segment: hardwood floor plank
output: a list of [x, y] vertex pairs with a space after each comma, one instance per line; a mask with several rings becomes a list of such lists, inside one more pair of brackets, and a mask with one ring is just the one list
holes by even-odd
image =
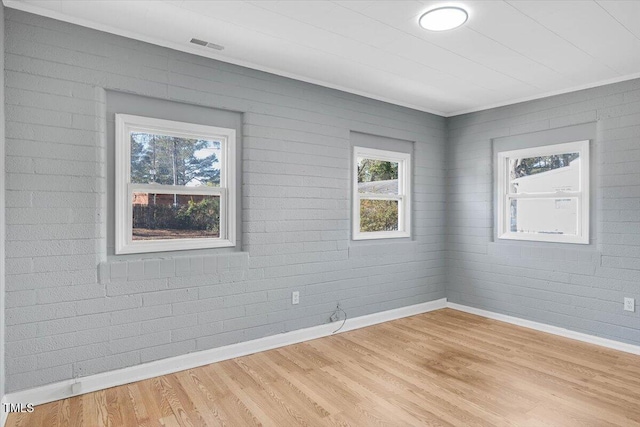
[[130, 403], [132, 408], [132, 413], [136, 421], [136, 425], [143, 427], [150, 427], [154, 425], [151, 420], [147, 411], [147, 405], [143, 398], [139, 388], [137, 384], [133, 383], [126, 386], [126, 390], [128, 397]]
[[109, 426], [108, 408], [105, 389], [80, 396], [83, 401], [83, 419], [97, 427], [105, 427]]
[[167, 401], [163, 398], [161, 394], [153, 385], [152, 380], [145, 380], [133, 384], [129, 384], [129, 388], [135, 385], [142, 400], [138, 404], [142, 403], [143, 404], [148, 415], [151, 425], [163, 425], [161, 420], [174, 415]]
[[449, 309], [436, 311], [159, 377], [38, 406], [34, 413], [10, 414], [6, 427], [148, 426], [152, 427], [243, 426], [496, 426], [640, 426], [640, 357]]
[[204, 421], [202, 425], [211, 426], [221, 426], [225, 425], [224, 418], [220, 416], [220, 412], [216, 403], [212, 404], [213, 400], [208, 400], [208, 396], [212, 396], [209, 392], [203, 393], [202, 389], [193, 381], [189, 371], [183, 371], [172, 375], [171, 377], [175, 383], [174, 388], [181, 388], [184, 395], [181, 399], [184, 403], [188, 398], [188, 403], [186, 403], [186, 407], [192, 408], [191, 411], [196, 412], [199, 417]]

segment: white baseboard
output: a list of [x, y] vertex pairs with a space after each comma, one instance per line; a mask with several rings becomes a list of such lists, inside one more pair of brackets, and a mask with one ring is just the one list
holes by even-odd
[[640, 346], [621, 342], [574, 331], [546, 324], [492, 312], [455, 303], [448, 302], [447, 307], [457, 310], [508, 323], [564, 337], [573, 339], [584, 342], [598, 345], [604, 347], [633, 354], [640, 355]]
[[[75, 380], [67, 380], [35, 388], [6, 394], [5, 401], [15, 403], [29, 403], [37, 405], [91, 392], [176, 372], [225, 360], [332, 335], [342, 322], [326, 324], [208, 350], [191, 353], [117, 370], [79, 378], [79, 386], [74, 387]], [[348, 319], [340, 332], [344, 332], [401, 318], [428, 312], [446, 307], [446, 297], [438, 300]]]
[[3, 407], [0, 413], [0, 427], [4, 427], [6, 423], [8, 417], [8, 413], [4, 411], [4, 404]]
[[[336, 322], [280, 334], [245, 342], [160, 360], [114, 371], [78, 378], [79, 385], [74, 386], [75, 380], [68, 380], [35, 388], [7, 394], [3, 397], [2, 402], [41, 404], [74, 396], [176, 372], [225, 360], [332, 335], [334, 330], [342, 323]], [[541, 323], [450, 302], [442, 299], [355, 318], [348, 319], [340, 332], [344, 332], [448, 307], [457, 310], [512, 324], [617, 350], [640, 355], [640, 346], [620, 342]], [[0, 413], [0, 427], [4, 427], [8, 415], [3, 409]]]

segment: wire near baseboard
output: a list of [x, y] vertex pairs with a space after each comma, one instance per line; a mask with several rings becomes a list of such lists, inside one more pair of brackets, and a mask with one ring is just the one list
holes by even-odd
[[[117, 370], [63, 381], [39, 387], [7, 394], [5, 398], [7, 402], [18, 403], [29, 403], [37, 405], [91, 392], [185, 370], [225, 360], [332, 335], [336, 329], [334, 322], [325, 324], [222, 347], [196, 352]], [[447, 303], [445, 298], [437, 300], [349, 319], [345, 321], [340, 333], [435, 310], [445, 308]]]
[[[336, 325], [330, 323], [218, 348], [187, 354], [118, 370], [65, 381], [8, 394], [4, 398], [4, 402], [31, 404], [37, 405], [91, 392], [176, 372], [196, 367], [327, 336], [334, 334]], [[444, 308], [449, 308], [516, 325], [625, 352], [640, 355], [640, 346], [595, 336], [537, 322], [450, 302], [446, 298], [345, 320], [340, 333]], [[8, 414], [3, 411], [0, 415], [0, 427], [3, 427]]]

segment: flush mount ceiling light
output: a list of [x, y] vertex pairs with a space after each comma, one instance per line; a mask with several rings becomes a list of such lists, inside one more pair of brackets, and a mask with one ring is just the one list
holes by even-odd
[[448, 6], [433, 9], [423, 14], [419, 19], [419, 23], [422, 28], [432, 31], [443, 31], [456, 28], [464, 24], [468, 18], [468, 13], [463, 9], [459, 7]]

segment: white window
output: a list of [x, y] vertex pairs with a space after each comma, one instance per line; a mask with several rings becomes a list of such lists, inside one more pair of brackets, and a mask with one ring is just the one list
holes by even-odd
[[508, 239], [589, 244], [589, 140], [503, 152], [498, 152], [498, 186], [497, 190], [498, 206], [498, 238]]
[[407, 153], [396, 152], [359, 147], [354, 147], [353, 184], [353, 240], [410, 237], [411, 202], [410, 204], [411, 155]]
[[116, 254], [180, 250], [235, 246], [235, 130], [166, 120], [121, 114], [116, 114], [116, 152], [115, 177], [116, 193]]

